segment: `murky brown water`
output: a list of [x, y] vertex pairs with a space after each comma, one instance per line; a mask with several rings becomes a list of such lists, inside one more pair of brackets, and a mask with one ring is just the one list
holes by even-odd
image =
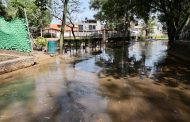
[[0, 122], [189, 122], [190, 118], [190, 75], [190, 66], [184, 62], [167, 55], [167, 42], [156, 41], [152, 42], [138, 42], [125, 46], [114, 48], [105, 48], [102, 54], [93, 56], [87, 60], [80, 61], [73, 66], [73, 64], [66, 64], [62, 58], [57, 57], [45, 64], [36, 66], [20, 71], [0, 76]]

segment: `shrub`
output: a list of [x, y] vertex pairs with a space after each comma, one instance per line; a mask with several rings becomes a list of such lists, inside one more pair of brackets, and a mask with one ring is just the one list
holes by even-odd
[[35, 45], [42, 50], [44, 46], [45, 47], [46, 47], [48, 42], [46, 38], [42, 37], [37, 37], [37, 39], [35, 39]]

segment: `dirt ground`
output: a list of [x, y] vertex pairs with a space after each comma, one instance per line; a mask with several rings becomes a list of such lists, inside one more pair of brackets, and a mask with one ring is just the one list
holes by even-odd
[[0, 53], [0, 62], [10, 60], [18, 58], [14, 56], [5, 55], [1, 55]]

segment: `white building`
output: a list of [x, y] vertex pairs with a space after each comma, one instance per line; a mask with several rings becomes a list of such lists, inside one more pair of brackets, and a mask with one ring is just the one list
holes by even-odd
[[100, 21], [98, 21], [91, 19], [85, 19], [85, 20], [78, 23], [78, 33], [77, 31], [76, 36], [80, 37], [91, 36], [99, 37], [101, 34], [102, 26]]
[[[92, 20], [85, 19], [87, 20], [83, 21], [82, 21], [77, 24], [75, 24], [74, 32], [76, 37], [89, 37], [91, 36], [96, 37], [100, 37], [102, 33], [102, 26], [100, 21]], [[59, 38], [60, 37], [61, 25], [62, 24], [50, 24], [49, 27], [47, 27], [44, 31], [44, 33], [49, 33], [49, 35], [53, 35], [57, 37], [55, 38]], [[65, 30], [64, 37], [73, 38], [72, 31], [71, 33], [71, 28], [67, 26], [65, 26]]]
[[[134, 37], [143, 37], [144, 35], [144, 38], [146, 33], [145, 30], [146, 27], [143, 21], [139, 21], [138, 24], [132, 23], [131, 24], [130, 33], [131, 31], [131, 36]], [[153, 31], [149, 33], [149, 37], [150, 35], [153, 39], [154, 38], [166, 37], [166, 35], [163, 30], [163, 25], [159, 22], [157, 21], [159, 20], [154, 20], [154, 26], [150, 29]]]
[[101, 26], [102, 28], [100, 21], [92, 20], [88, 19], [90, 20], [87, 19], [86, 20], [81, 22], [78, 24], [79, 28], [79, 32], [87, 32], [98, 31], [102, 29]]

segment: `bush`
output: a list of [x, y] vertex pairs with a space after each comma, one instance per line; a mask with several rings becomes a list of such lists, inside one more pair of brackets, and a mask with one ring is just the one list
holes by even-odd
[[42, 37], [37, 37], [37, 40], [36, 38], [34, 42], [38, 49], [39, 47], [42, 51], [43, 47], [46, 47], [48, 42], [46, 38]]

